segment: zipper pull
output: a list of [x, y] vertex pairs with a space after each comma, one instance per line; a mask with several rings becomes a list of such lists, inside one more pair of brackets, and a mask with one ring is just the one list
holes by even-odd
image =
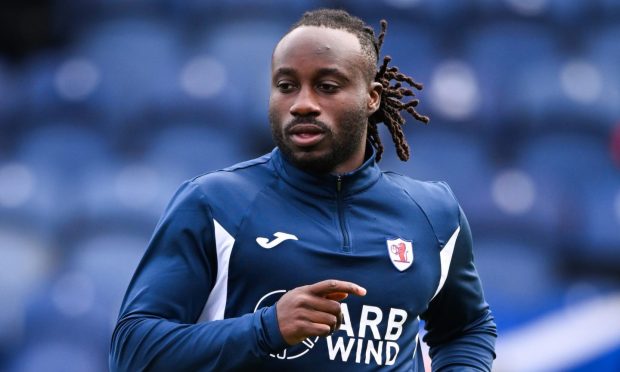
[[341, 190], [342, 183], [342, 179], [341, 176], [338, 176], [337, 181], [337, 191], [340, 192]]

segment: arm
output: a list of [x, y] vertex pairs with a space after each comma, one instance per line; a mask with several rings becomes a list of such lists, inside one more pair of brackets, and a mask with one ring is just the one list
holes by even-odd
[[443, 287], [437, 295], [430, 303], [428, 309], [422, 316], [426, 323], [425, 327], [427, 331], [424, 341], [429, 345], [433, 371], [490, 371], [495, 354], [494, 350], [495, 340], [497, 336], [495, 323], [488, 305], [484, 299], [481, 283], [473, 262], [472, 241], [470, 227], [460, 207], [460, 232], [457, 238], [447, 278]]
[[127, 290], [113, 335], [109, 361], [111, 371], [137, 371], [146, 369], [154, 371], [225, 370], [246, 369], [270, 353], [277, 353], [287, 346], [279, 330], [275, 306], [260, 309], [256, 312], [236, 318], [209, 321], [196, 324], [214, 284], [217, 273], [217, 260], [212, 214], [203, 199], [204, 195], [196, 184], [189, 182], [181, 187], [171, 202], [157, 228]]

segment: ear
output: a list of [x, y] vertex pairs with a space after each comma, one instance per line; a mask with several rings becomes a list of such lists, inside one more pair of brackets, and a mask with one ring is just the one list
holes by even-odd
[[367, 108], [369, 116], [376, 112], [380, 107], [382, 92], [383, 88], [381, 84], [373, 81], [369, 86], [369, 91]]

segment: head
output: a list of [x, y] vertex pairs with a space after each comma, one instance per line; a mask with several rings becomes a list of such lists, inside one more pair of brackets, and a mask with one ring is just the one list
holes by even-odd
[[[400, 86], [401, 82], [413, 83], [414, 88], [422, 88], [411, 79], [399, 73], [395, 67], [387, 68], [388, 56], [377, 71], [378, 56], [385, 32], [386, 22], [382, 22], [382, 32], [376, 40], [373, 30], [362, 21], [341, 10], [323, 9], [306, 13], [277, 44], [272, 57], [272, 79], [269, 114], [272, 131], [276, 143], [286, 157], [300, 168], [320, 173], [345, 173], [353, 170], [363, 163], [367, 141], [374, 146], [379, 160], [383, 150], [376, 126], [380, 122], [386, 123], [395, 142], [399, 156], [405, 161], [409, 154], [401, 127], [404, 122], [399, 110], [406, 110], [423, 121], [428, 119], [417, 114], [414, 109], [417, 100], [402, 104], [401, 97], [414, 95], [411, 91]], [[397, 80], [396, 85], [390, 86], [390, 80]]]

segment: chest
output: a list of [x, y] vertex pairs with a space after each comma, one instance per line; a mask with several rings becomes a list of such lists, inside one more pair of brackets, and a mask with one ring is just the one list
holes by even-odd
[[366, 288], [368, 292], [364, 298], [348, 298], [347, 302], [353, 318], [360, 317], [365, 305], [385, 309], [386, 315], [392, 308], [402, 309], [414, 317], [425, 310], [438, 285], [440, 273], [439, 247], [435, 236], [424, 214], [412, 203], [397, 201], [393, 203], [382, 203], [371, 197], [329, 198], [314, 200], [307, 198], [289, 198], [285, 200], [276, 196], [263, 198], [241, 222], [231, 253], [228, 277], [228, 302], [237, 305], [227, 311], [229, 316], [254, 311], [257, 307], [269, 305], [277, 300], [281, 294], [290, 289], [328, 279], [352, 281]]

